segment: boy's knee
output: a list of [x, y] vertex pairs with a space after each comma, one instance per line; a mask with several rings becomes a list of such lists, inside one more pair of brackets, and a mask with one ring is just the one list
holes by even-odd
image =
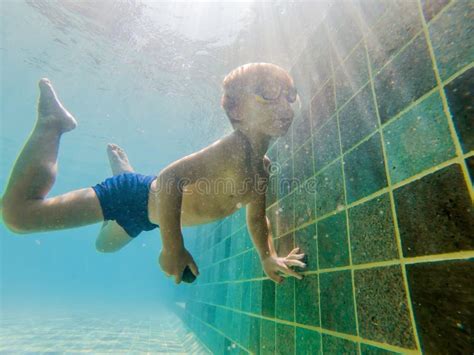
[[4, 199], [2, 202], [1, 213], [3, 222], [6, 227], [12, 232], [16, 234], [26, 234], [32, 232], [32, 230], [28, 224], [25, 212], [17, 204], [13, 204], [8, 201]]

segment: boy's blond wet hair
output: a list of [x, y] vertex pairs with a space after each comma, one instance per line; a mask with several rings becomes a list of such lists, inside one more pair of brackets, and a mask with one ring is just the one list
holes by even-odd
[[287, 71], [277, 65], [269, 63], [250, 63], [241, 66], [231, 71], [223, 80], [223, 95], [221, 99], [221, 104], [234, 129], [240, 121], [238, 117], [238, 108], [242, 97], [247, 93], [255, 93], [259, 85], [267, 84], [271, 82], [276, 83], [285, 84], [289, 86], [293, 86], [293, 80]]

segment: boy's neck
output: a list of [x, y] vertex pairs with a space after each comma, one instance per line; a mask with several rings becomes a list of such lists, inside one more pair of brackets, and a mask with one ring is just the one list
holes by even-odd
[[252, 149], [254, 155], [258, 158], [263, 158], [263, 157], [267, 151], [272, 137], [268, 135], [263, 134], [259, 132], [251, 132], [242, 128], [236, 129], [236, 130], [246, 137]]

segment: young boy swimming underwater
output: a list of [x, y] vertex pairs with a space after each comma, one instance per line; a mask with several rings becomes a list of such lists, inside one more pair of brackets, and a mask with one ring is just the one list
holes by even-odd
[[[135, 173], [124, 151], [116, 145], [109, 144], [108, 152], [114, 176], [94, 186], [73, 191], [54, 197], [45, 197], [55, 182], [59, 144], [62, 134], [76, 128], [76, 119], [62, 106], [49, 80], [41, 79], [39, 83], [38, 121], [14, 165], [3, 199], [3, 221], [11, 231], [22, 234], [71, 228], [104, 221], [96, 243], [98, 251], [109, 252], [119, 250], [144, 230], [151, 230], [159, 226], [162, 239], [162, 248], [159, 258], [159, 263], [164, 273], [175, 278], [175, 282], [188, 281], [199, 275], [198, 267], [184, 245], [181, 227], [206, 223], [226, 217], [245, 205], [248, 228], [266, 274], [272, 280], [279, 283], [284, 281], [279, 272], [302, 279], [301, 275], [288, 267], [293, 266], [306, 267], [301, 260], [305, 254], [297, 254], [298, 248], [293, 249], [287, 257], [278, 257], [275, 250], [269, 221], [266, 215], [265, 193], [268, 181], [270, 161], [265, 154], [272, 138], [284, 135], [293, 121], [294, 112], [291, 106], [298, 98], [292, 79], [286, 71], [276, 65], [265, 63], [252, 63], [237, 68], [227, 75], [223, 83], [222, 105], [235, 131], [205, 148], [170, 164], [156, 176], [148, 176]], [[231, 181], [233, 188], [224, 188], [222, 180]]]

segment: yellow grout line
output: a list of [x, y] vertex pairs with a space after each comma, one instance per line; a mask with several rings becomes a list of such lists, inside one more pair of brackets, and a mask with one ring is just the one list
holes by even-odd
[[[377, 191], [372, 194], [345, 206], [343, 209], [332, 211], [320, 217], [316, 217], [313, 219], [300, 225], [294, 229], [288, 231], [281, 235], [274, 238], [276, 240], [284, 237], [291, 233], [297, 232], [298, 230], [303, 229], [314, 223], [315, 224], [340, 212], [343, 210], [347, 210], [362, 204], [389, 192], [389, 187], [386, 187]], [[400, 187], [407, 185], [416, 180], [420, 179], [455, 163], [459, 163], [460, 160], [474, 156], [474, 151], [460, 157], [456, 157], [446, 161], [438, 165], [425, 170], [411, 177], [396, 184], [391, 185], [392, 190], [396, 190]], [[241, 252], [234, 255], [203, 267], [203, 269], [217, 264], [232, 257], [238, 256], [251, 250], [252, 248], [241, 251]], [[245, 224], [244, 226], [231, 235], [231, 237], [245, 227]], [[219, 242], [215, 245], [221, 244]], [[214, 245], [211, 249], [215, 247]]]
[[[378, 128], [358, 142], [350, 148], [343, 153], [345, 156], [357, 148], [368, 140], [375, 134], [379, 131], [383, 129], [397, 120], [402, 116], [408, 112], [414, 107], [418, 105], [434, 93], [439, 90], [435, 87], [421, 96], [416, 100], [409, 105], [403, 108], [403, 110], [398, 113], [379, 126]], [[370, 79], [362, 87], [358, 89], [356, 93], [350, 98], [325, 122], [316, 130], [316, 134], [320, 131], [334, 119], [335, 121], [336, 117], [349, 102], [370, 84]], [[286, 159], [277, 163], [282, 164], [295, 157], [291, 155]], [[296, 150], [298, 151], [310, 140], [308, 139], [302, 143]], [[332, 162], [328, 164], [318, 172], [318, 174], [339, 158], [339, 157]]]
[[[398, 222], [393, 193], [393, 187], [392, 185], [388, 159], [384, 141], [384, 137], [380, 115], [378, 107], [377, 97], [375, 91], [375, 85], [373, 80], [371, 64], [370, 63], [368, 51], [366, 51], [368, 62], [369, 77], [371, 84], [372, 94], [375, 105], [377, 121], [380, 128], [380, 139], [384, 161], [385, 170], [388, 188], [391, 210], [393, 217], [393, 222], [398, 251], [399, 259], [403, 261], [403, 252]], [[405, 266], [402, 263], [400, 268], [402, 272], [403, 285], [406, 293], [406, 301], [412, 329], [412, 333], [418, 353], [421, 354], [421, 345], [419, 337], [412, 304], [411, 297]]]
[[[369, 201], [386, 193], [389, 191], [389, 187], [385, 187], [371, 194], [351, 203], [344, 207], [331, 211], [324, 215], [318, 218], [308, 221], [292, 230], [288, 231], [280, 236], [279, 235], [276, 239], [283, 237], [287, 234], [297, 231], [300, 229], [304, 228], [313, 223], [316, 223], [342, 211], [342, 210], [349, 209]], [[432, 167], [422, 171], [410, 177], [395, 184], [392, 184], [392, 190], [395, 190], [403, 186], [407, 185], [416, 180], [420, 179], [424, 177], [440, 170], [453, 164], [458, 163], [466, 158], [473, 156], [474, 152], [470, 152], [461, 157], [455, 157], [451, 159]], [[330, 163], [331, 166], [335, 162], [340, 158]]]
[[[324, 334], [358, 343], [362, 343], [378, 347], [384, 349], [399, 352], [406, 354], [420, 354], [415, 350], [398, 346], [366, 339], [361, 337], [335, 331], [316, 326], [307, 325], [276, 318], [272, 318], [265, 316], [227, 307], [222, 305], [199, 301], [194, 299], [192, 302], [209, 305], [251, 317], [254, 317], [280, 324], [312, 330]], [[207, 325], [204, 321], [199, 320]], [[212, 329], [214, 327], [209, 325]]]
[[[365, 202], [388, 191], [390, 196], [391, 207], [394, 214], [394, 221], [399, 252], [401, 256], [400, 260], [389, 261], [358, 265], [352, 265], [351, 249], [349, 243], [350, 265], [348, 269], [352, 271], [352, 281], [353, 285], [355, 314], [357, 316], [357, 309], [355, 295], [354, 278], [353, 276], [354, 270], [400, 264], [402, 268], [404, 282], [407, 294], [408, 302], [412, 324], [415, 334], [415, 339], [419, 350], [420, 346], [413, 314], [406, 274], [405, 264], [410, 264], [440, 261], [465, 259], [474, 257], [474, 252], [470, 251], [466, 252], [459, 252], [415, 257], [407, 258], [403, 258], [397, 220], [394, 207], [393, 190], [399, 187], [407, 184], [453, 163], [459, 163], [461, 166], [470, 192], [471, 200], [474, 200], [473, 188], [464, 158], [473, 156], [474, 152], [469, 152], [463, 155], [460, 145], [449, 110], [446, 97], [443, 88], [443, 86], [455, 79], [473, 66], [473, 62], [462, 69], [443, 82], [441, 81], [427, 27], [422, 14], [421, 5], [418, 1], [418, 4], [423, 24], [423, 30], [427, 40], [438, 86], [420, 98], [384, 124], [379, 126], [381, 127], [356, 145], [351, 150], [355, 149], [359, 145], [363, 143], [379, 131], [380, 131], [385, 162], [388, 162], [383, 141], [383, 128], [395, 120], [430, 95], [435, 91], [439, 90], [443, 102], [443, 106], [448, 122], [451, 134], [456, 146], [457, 157], [448, 161], [426, 170], [420, 173], [394, 185], [391, 184], [390, 174], [386, 171], [389, 187], [381, 190], [376, 193], [366, 197], [347, 206], [347, 198], [345, 194], [346, 205], [346, 209]], [[341, 270], [347, 268], [325, 269], [319, 269], [319, 259], [318, 244], [316, 241], [316, 250], [318, 254], [317, 262], [318, 266], [317, 274]], [[303, 325], [297, 325], [301, 327], [317, 330], [321, 333], [337, 336], [339, 333], [326, 330], [316, 327], [307, 327]], [[292, 143], [292, 152], [287, 160], [292, 158], [308, 141], [313, 139], [313, 132], [308, 140], [304, 142], [295, 150]], [[317, 221], [322, 219], [317, 218], [313, 221], [311, 221], [281, 236], [285, 236], [309, 225], [314, 222], [317, 233]], [[413, 41], [419, 34], [418, 33], [387, 63], [377, 72], [379, 72], [391, 61], [395, 59], [401, 51]], [[321, 326], [321, 305], [319, 279], [318, 276], [319, 316]], [[335, 110], [336, 112], [320, 129], [336, 116], [339, 128], [338, 113], [344, 106]], [[359, 337], [346, 336], [346, 339], [359, 342], [359, 352], [360, 350], [360, 342]], [[365, 340], [366, 344], [378, 346], [380, 347], [381, 343]], [[366, 83], [344, 104], [347, 104], [361, 90], [368, 84]], [[446, 6], [431, 22], [437, 18], [440, 14], [448, 9], [454, 2]], [[408, 349], [394, 347], [390, 346], [393, 350], [406, 352]], [[229, 237], [239, 232], [244, 226], [238, 228], [234, 233], [231, 233]], [[371, 83], [374, 97], [373, 78], [368, 81]], [[269, 209], [275, 205], [282, 199], [278, 200], [267, 208]], [[348, 216], [346, 211], [347, 228], [349, 229], [349, 225]], [[250, 249], [233, 256], [234, 257], [250, 251]], [[336, 213], [333, 212], [322, 217], [325, 218]], [[377, 104], [375, 105], [378, 117], [380, 122]], [[212, 231], [216, 230], [221, 222], [219, 222]], [[276, 148], [276, 141], [270, 148]], [[419, 352], [409, 350], [410, 354]], [[345, 62], [350, 55], [350, 52], [344, 60]], [[276, 341], [276, 326], [275, 328], [275, 343]], [[381, 345], [388, 349], [390, 349], [384, 344]], [[313, 158], [313, 174], [314, 172], [314, 160]], [[316, 272], [308, 272], [307, 274], [313, 274]], [[325, 167], [325, 169], [330, 166], [333, 162]], [[346, 194], [345, 182], [344, 184], [344, 190]], [[348, 236], [348, 244], [351, 240]], [[283, 321], [279, 323], [291, 323]], [[321, 339], [321, 350], [322, 348], [322, 337]], [[288, 197], [292, 192], [283, 198]], [[356, 319], [356, 324], [358, 328], [357, 318]], [[221, 241], [226, 241], [227, 237]], [[311, 129], [312, 123], [310, 118]], [[340, 138], [340, 130], [339, 132], [339, 140]], [[293, 175], [294, 173], [294, 165], [293, 167]], [[388, 165], [386, 163], [386, 170]], [[213, 266], [218, 263], [210, 265]], [[338, 157], [334, 162], [339, 159]], [[370, 68], [370, 62], [368, 64]]]
[[443, 80], [442, 85], [443, 87], [449, 84], [463, 74], [474, 67], [474, 62], [471, 62], [471, 63], [462, 68], [444, 81]]
[[474, 258], [474, 249], [469, 251], [462, 251], [458, 252], [448, 253], [433, 255], [414, 257], [408, 257], [403, 259], [403, 264], [414, 264], [431, 262], [448, 261], [465, 260]]
[[[423, 256], [409, 257], [401, 259], [395, 259], [373, 262], [362, 264], [357, 264], [350, 266], [345, 266], [330, 268], [319, 268], [319, 259], [318, 262], [318, 270], [310, 271], [305, 271], [299, 272], [303, 275], [319, 275], [332, 272], [336, 272], [352, 270], [366, 270], [376, 268], [406, 264], [414, 264], [434, 262], [445, 261], [467, 260], [468, 259], [474, 258], [474, 250], [464, 251], [448, 253], [427, 255]], [[269, 280], [269, 277], [260, 277], [258, 278], [253, 278], [237, 280], [202, 283], [196, 285], [199, 286], [213, 284], [236, 283], [241, 283], [251, 281], [256, 281]], [[284, 277], [290, 277], [285, 275], [284, 275]]]
[[[296, 323], [296, 282], [293, 282], [293, 319]], [[291, 154], [293, 154], [294, 142], [294, 134], [293, 125], [291, 125]], [[292, 203], [293, 207], [292, 209], [293, 213], [293, 217], [292, 226], [295, 226], [295, 199], [293, 195], [293, 201]], [[294, 355], [296, 355], [296, 331], [295, 329], [294, 338]], [[292, 178], [294, 178], [294, 160], [292, 163]], [[292, 251], [295, 246], [296, 240], [295, 242], [295, 237], [293, 234], [293, 245], [291, 249]], [[276, 343], [275, 345], [275, 350], [276, 348]], [[277, 289], [276, 286], [275, 289]], [[298, 189], [293, 189], [296, 190]]]
[[[396, 54], [389, 58], [389, 60], [376, 72], [374, 76], [377, 76], [385, 67], [399, 56], [403, 50], [407, 47], [423, 32], [423, 28], [418, 32], [403, 46], [399, 50]], [[310, 97], [308, 105], [311, 107], [311, 103], [314, 98], [320, 94], [320, 93], [330, 80], [331, 78], [330, 76], [325, 82], [321, 84], [320, 88]], [[361, 45], [362, 40], [367, 39], [367, 33], [363, 33], [361, 41], [359, 41], [345, 58], [344, 57], [343, 63], [345, 63], [358, 46]], [[363, 84], [361, 88], [342, 105], [339, 109], [341, 110], [363, 89], [370, 81], [370, 80]], [[430, 24], [434, 21], [443, 13], [452, 6], [455, 1], [453, 1], [446, 5], [436, 16], [431, 19]], [[389, 9], [386, 9], [377, 22], [372, 26], [375, 27], [384, 18], [387, 13]], [[320, 128], [320, 129], [328, 123], [335, 115], [334, 113]], [[445, 84], [454, 79], [451, 78], [447, 80], [446, 79]], [[406, 107], [411, 109], [412, 105]], [[390, 121], [384, 122], [387, 124], [392, 120], [388, 120]], [[398, 115], [393, 117], [394, 120]], [[271, 148], [277, 143], [275, 142]], [[458, 73], [454, 75], [456, 77]], [[337, 69], [339, 70], [339, 66]]]
[[[462, 158], [463, 154], [462, 149], [453, 121], [449, 108], [443, 85], [439, 72], [438, 66], [427, 25], [422, 12], [422, 6], [419, 0], [418, 2], [419, 12], [421, 19], [425, 36], [432, 62], [432, 66], [435, 74], [437, 85], [442, 101], [443, 107], [449, 128], [451, 136], [455, 146], [457, 156]], [[474, 202], [474, 187], [464, 159], [461, 159], [460, 163], [462, 171], [472, 203]]]
[[[314, 149], [313, 140], [314, 133], [313, 130], [313, 123], [311, 119], [311, 105], [310, 108], [310, 116], [309, 121], [311, 136], [311, 145], [312, 147], [311, 152], [312, 162], [311, 162], [313, 169], [313, 177], [315, 174]], [[320, 268], [319, 259], [319, 246], [318, 244], [319, 240], [318, 229], [318, 225], [316, 222], [314, 225], [315, 235], [316, 239], [314, 241], [316, 248], [316, 258], [317, 270], [321, 269]], [[318, 290], [318, 309], [319, 325], [322, 329], [321, 299], [320, 278], [317, 274]], [[315, 219], [317, 214], [317, 190], [314, 193], [314, 201], [313, 206]], [[319, 333], [320, 339], [320, 353], [323, 354], [323, 339], [321, 333]], [[295, 236], [296, 239], [296, 233]]]
[[[352, 296], [354, 311], [354, 317], [356, 332], [356, 336], [359, 337], [359, 327], [357, 309], [355, 286], [355, 282], [354, 271], [352, 268], [352, 255], [350, 239], [350, 233], [348, 211], [346, 208], [344, 211], [346, 222], [346, 226], [345, 230], [346, 232], [347, 246], [349, 258], [349, 263], [351, 276], [352, 292]], [[340, 130], [340, 126], [338, 108], [338, 103], [336, 89], [336, 85], [333, 85], [333, 90], [336, 112], [336, 120], [339, 143], [340, 157], [341, 158], [340, 165], [342, 176], [344, 199], [344, 205], [347, 206], [347, 192], [344, 167], [344, 156], [342, 146], [342, 142]], [[334, 82], [335, 82], [335, 76], [334, 65], [332, 56], [330, 56], [331, 70]], [[357, 342], [358, 353], [361, 353], [361, 343]], [[363, 43], [364, 39], [362, 38], [360, 43]], [[319, 275], [318, 280], [319, 282]]]
[[[394, 122], [403, 115], [410, 111], [414, 107], [418, 105], [434, 93], [439, 92], [439, 88], [437, 86], [432, 89], [424, 94], [404, 108], [404, 109], [392, 117], [381, 125], [378, 130], [381, 128], [383, 129]], [[311, 139], [331, 121], [335, 118], [337, 113], [338, 113], [356, 96], [368, 85], [370, 84], [370, 80], [365, 83], [339, 108], [337, 110], [334, 114], [315, 131], [312, 132], [312, 136], [303, 142], [301, 144], [298, 148], [294, 149], [294, 154], [298, 151]], [[463, 74], [468, 70], [474, 67], [474, 63], [471, 63], [466, 66], [462, 68], [457, 72], [443, 82], [442, 81], [442, 86], [445, 86]], [[377, 131], [374, 131], [345, 152], [344, 154], [347, 154], [372, 137]], [[291, 156], [283, 161], [277, 163], [283, 164], [293, 157]], [[332, 78], [330, 77], [325, 83], [324, 85]], [[327, 169], [325, 167], [320, 170]], [[421, 32], [417, 35], [421, 35]], [[275, 202], [271, 206], [277, 203]], [[310, 117], [310, 121], [312, 121]]]

